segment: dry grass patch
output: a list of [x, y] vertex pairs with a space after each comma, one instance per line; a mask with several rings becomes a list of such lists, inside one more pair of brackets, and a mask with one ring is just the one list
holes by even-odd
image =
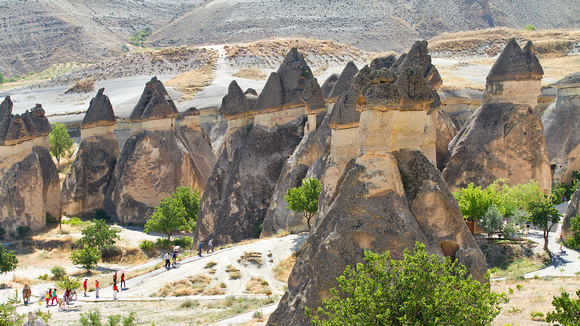
[[270, 295], [272, 292], [268, 282], [261, 278], [256, 278], [252, 277], [246, 284], [246, 289], [243, 293], [256, 294], [265, 294]]
[[293, 267], [296, 262], [298, 255], [295, 253], [293, 253], [285, 259], [280, 261], [273, 269], [274, 276], [276, 280], [286, 283], [288, 282], [288, 279], [291, 271]]
[[519, 43], [523, 44], [529, 40], [533, 41], [536, 52], [539, 57], [562, 56], [566, 55], [575, 48], [580, 40], [580, 30], [568, 30], [564, 29], [554, 30], [537, 30], [533, 31], [504, 28], [493, 28], [489, 29], [476, 30], [453, 33], [444, 33], [432, 38], [429, 42], [429, 48], [431, 52], [449, 52], [457, 54], [485, 54], [489, 56], [494, 56], [500, 54], [509, 38], [515, 38]]
[[232, 74], [232, 76], [242, 78], [256, 80], [264, 80], [268, 76], [259, 69], [255, 68], [243, 68], [236, 72], [236, 73]]
[[217, 285], [211, 288], [207, 289], [203, 292], [203, 294], [208, 296], [217, 295], [221, 295], [226, 293], [225, 290], [227, 287], [228, 286], [224, 287], [220, 286], [223, 284], [224, 285], [226, 284], [222, 283], [219, 285]]
[[241, 278], [241, 274], [239, 269], [236, 268], [232, 265], [228, 265], [226, 271], [229, 274], [229, 278], [234, 280], [237, 279]]
[[205, 87], [211, 84], [211, 83], [215, 77], [215, 72], [212, 66], [205, 66], [198, 69], [194, 69], [177, 76], [171, 79], [164, 84], [164, 85], [173, 87], [184, 94], [180, 100], [181, 101], [190, 99], [198, 92]]
[[68, 89], [65, 92], [65, 94], [74, 93], [88, 93], [93, 91], [94, 90], [95, 80], [93, 77], [86, 77], [88, 78], [81, 79], [77, 79], [73, 85]]
[[563, 290], [569, 293], [574, 292], [580, 288], [580, 280], [576, 277], [560, 277], [556, 278], [535, 279], [523, 280], [491, 281], [491, 290], [494, 292], [504, 292], [510, 299], [508, 303], [502, 305], [502, 311], [491, 325], [538, 325], [537, 321], [541, 321], [543, 319], [536, 313], [540, 312], [545, 316], [547, 312], [552, 312], [554, 308], [551, 303], [554, 296], [560, 296]]
[[208, 286], [211, 281], [211, 277], [207, 275], [198, 275], [194, 276], [191, 276], [185, 279], [180, 280], [176, 282], [171, 283], [157, 292], [157, 295], [165, 297], [168, 296], [180, 296], [195, 295], [204, 292], [206, 287]]
[[238, 263], [245, 265], [247, 265], [250, 263], [256, 264], [259, 267], [263, 266], [262, 265], [262, 254], [259, 252], [244, 252], [244, 256], [243, 254], [238, 260]]
[[458, 91], [466, 89], [472, 89], [481, 91], [485, 91], [485, 84], [476, 83], [466, 78], [461, 77], [452, 75], [449, 73], [442, 73], [443, 84], [440, 88], [441, 91]]
[[205, 266], [204, 269], [209, 269], [217, 265], [217, 263], [213, 261], [208, 262]]

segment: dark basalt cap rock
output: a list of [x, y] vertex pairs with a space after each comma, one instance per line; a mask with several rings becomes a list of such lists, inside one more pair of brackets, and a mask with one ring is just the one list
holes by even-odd
[[173, 101], [168, 94], [163, 84], [154, 76], [146, 85], [139, 101], [129, 117], [130, 120], [137, 121], [174, 117], [179, 113]]
[[329, 97], [330, 92], [331, 92], [334, 85], [338, 79], [340, 75], [336, 73], [334, 73], [328, 77], [325, 81], [321, 87], [321, 89], [325, 98]]
[[42, 136], [48, 135], [52, 129], [52, 128], [48, 120], [45, 116], [45, 112], [40, 104], [36, 104], [36, 107], [26, 111], [26, 113], [14, 115], [10, 114], [6, 115], [0, 124], [0, 143], [3, 145], [13, 145]]
[[498, 58], [492, 67], [487, 77], [487, 82], [495, 82], [511, 80], [533, 79], [540, 80], [543, 75], [543, 70], [535, 54], [535, 50], [531, 41], [527, 43], [523, 50], [519, 46], [514, 38], [511, 38]]
[[89, 128], [93, 126], [100, 125], [112, 125], [116, 121], [112, 105], [108, 97], [109, 96], [104, 95], [104, 87], [98, 90], [97, 94], [90, 102], [89, 107], [81, 124], [81, 128]]
[[3, 101], [0, 105], [0, 122], [6, 115], [10, 115], [12, 113], [13, 103], [11, 100], [10, 96], [6, 96]]
[[335, 104], [329, 119], [329, 125], [335, 129], [339, 129], [351, 126], [355, 126], [360, 120], [360, 113], [357, 109], [357, 103], [362, 88], [367, 85], [371, 70], [368, 66], [364, 66], [357, 74], [349, 90], [341, 95]]
[[432, 63], [431, 57], [428, 53], [428, 41], [416, 41], [413, 45], [408, 53], [397, 60], [397, 64], [392, 66], [391, 71], [397, 74], [399, 74], [406, 68], [418, 66], [421, 67], [423, 75], [426, 79], [429, 86], [436, 90], [441, 86], [442, 80], [438, 71]]
[[[219, 111], [224, 117], [233, 117], [243, 115], [251, 112], [253, 107], [253, 103], [249, 100], [247, 95], [244, 93], [235, 80], [230, 83], [228, 89], [228, 93], [223, 97], [221, 105]], [[255, 96], [250, 90], [249, 96]]]
[[350, 88], [351, 84], [355, 77], [358, 72], [358, 69], [355, 64], [351, 61], [349, 61], [346, 66], [341, 73], [340, 76], [334, 85], [328, 97], [331, 98], [337, 97], [348, 90]]
[[304, 59], [302, 54], [298, 52], [297, 48], [292, 48], [286, 56], [283, 62], [276, 73], [271, 74], [257, 100], [254, 110], [257, 111], [273, 108], [290, 103], [301, 103], [301, 95], [305, 88], [308, 81], [314, 77], [310, 68]]
[[306, 107], [306, 113], [308, 114], [324, 112], [326, 110], [326, 106], [323, 94], [321, 89], [318, 83], [316, 78], [312, 78], [307, 84], [305, 89], [302, 94], [301, 98]]
[[371, 70], [378, 70], [382, 68], [385, 68], [390, 69], [397, 60], [397, 59], [394, 55], [390, 55], [385, 57], [380, 57], [373, 59], [370, 65]]
[[434, 100], [431, 89], [427, 85], [421, 67], [409, 67], [404, 69], [398, 77], [396, 76], [386, 68], [372, 71], [369, 76], [369, 83], [362, 90], [363, 101], [359, 100], [360, 108], [375, 108], [379, 109], [383, 108], [390, 109], [417, 110], [426, 109], [426, 104], [430, 103]]
[[199, 110], [198, 111], [195, 107], [191, 107], [189, 108], [181, 114], [182, 117], [191, 116], [200, 116], [201, 114]]
[[[575, 87], [580, 87], [580, 72], [576, 72], [568, 75], [561, 79], [555, 82], [550, 84], [550, 86], [552, 86], [556, 88]], [[0, 117], [1, 115], [1, 106], [0, 108]]]

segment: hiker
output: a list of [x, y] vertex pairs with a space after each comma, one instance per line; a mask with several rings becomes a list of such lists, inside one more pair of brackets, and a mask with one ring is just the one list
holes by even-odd
[[117, 300], [117, 292], [119, 292], [118, 288], [116, 284], [114, 284], [113, 287], [113, 296], [114, 300]]
[[63, 296], [65, 302], [68, 307], [69, 305], [69, 303], [71, 299], [71, 291], [70, 289], [66, 289]]
[[75, 302], [77, 299], [77, 293], [76, 289], [73, 289], [70, 295], [70, 299], [68, 300], [72, 300], [73, 295], [74, 297]]
[[123, 272], [121, 275], [121, 281], [120, 283], [121, 289], [126, 288], [125, 278], [125, 274]]
[[29, 303], [31, 295], [31, 289], [29, 285], [27, 284], [23, 287], [22, 293], [24, 305], [26, 305]]
[[564, 239], [562, 234], [561, 233], [559, 239], [560, 247], [560, 251], [562, 251], [562, 247], [564, 242]]
[[113, 284], [116, 285], [117, 281], [117, 273], [116, 270], [113, 276]]
[[177, 250], [174, 250], [172, 257], [173, 265], [174, 269], [176, 264], [177, 258]]
[[57, 288], [53, 289], [52, 296], [51, 305], [54, 304], [55, 299], [56, 300], [58, 304], [57, 289], [55, 289]]
[[45, 295], [46, 301], [46, 307], [49, 307], [50, 291], [50, 288], [46, 293]]
[[99, 298], [99, 284], [98, 280], [95, 280], [95, 285], [96, 291], [95, 289], [96, 294], [96, 298]]
[[210, 250], [211, 248], [212, 253], [214, 252], [213, 243], [213, 239], [210, 239], [207, 246], [208, 246], [207, 251], [208, 254]]
[[164, 254], [165, 264], [165, 268], [168, 269], [170, 268], [170, 257], [167, 251], [165, 255]]
[[84, 297], [85, 297], [89, 296], [87, 294], [88, 284], [87, 286], [88, 282], [88, 278], [87, 277], [84, 281], [83, 285], [84, 289]]
[[199, 249], [198, 256], [201, 257], [202, 257], [203, 244], [203, 240], [201, 240], [199, 244]]

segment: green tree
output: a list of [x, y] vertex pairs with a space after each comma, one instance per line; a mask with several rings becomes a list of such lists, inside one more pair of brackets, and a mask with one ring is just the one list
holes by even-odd
[[284, 198], [288, 204], [287, 208], [293, 211], [302, 213], [306, 219], [310, 231], [311, 226], [310, 222], [312, 217], [315, 215], [318, 210], [318, 198], [322, 188], [318, 179], [312, 177], [302, 181], [301, 187], [288, 189], [287, 194]]
[[199, 192], [186, 187], [179, 187], [172, 195], [163, 199], [159, 206], [155, 207], [155, 211], [152, 216], [145, 225], [145, 232], [161, 232], [166, 233], [170, 241], [172, 235], [180, 231], [193, 231], [195, 228], [198, 210], [199, 210]]
[[79, 289], [81, 286], [81, 282], [78, 278], [65, 275], [62, 279], [61, 281], [57, 281], [56, 283], [58, 287], [64, 290], [68, 290]]
[[544, 250], [548, 250], [548, 241], [549, 233], [554, 224], [558, 223], [560, 220], [560, 215], [557, 209], [553, 205], [551, 201], [547, 199], [543, 199], [545, 200], [535, 201], [529, 203], [529, 221], [535, 226], [543, 230], [544, 244]]
[[49, 135], [49, 142], [50, 152], [57, 160], [60, 170], [60, 161], [61, 157], [69, 154], [71, 150], [74, 143], [74, 140], [70, 138], [70, 136], [66, 130], [65, 125], [57, 122], [52, 124], [52, 130]]
[[493, 234], [497, 231], [499, 231], [502, 225], [502, 219], [503, 217], [498, 207], [494, 204], [492, 204], [483, 215], [480, 223], [479, 224], [486, 232], [491, 240], [493, 238]]
[[81, 231], [83, 236], [76, 242], [80, 245], [86, 245], [90, 247], [95, 247], [99, 249], [105, 246], [114, 245], [116, 241], [120, 238], [116, 231], [106, 224], [105, 220], [101, 219], [95, 219], [94, 224], [86, 227]]
[[2, 246], [0, 250], [0, 273], [6, 273], [16, 269], [18, 262], [18, 260], [16, 256], [13, 251], [7, 252], [3, 246]]
[[536, 30], [535, 26], [533, 25], [528, 25], [523, 29], [528, 30]]
[[556, 322], [562, 325], [580, 325], [580, 290], [576, 290], [576, 294], [579, 298], [574, 300], [570, 298], [569, 294], [567, 292], [563, 292], [560, 297], [554, 297], [552, 303], [556, 310], [552, 312], [548, 312], [546, 317], [546, 321], [550, 323], [554, 323]]
[[469, 220], [471, 220], [479, 222], [489, 207], [494, 203], [497, 207], [501, 206], [497, 197], [497, 193], [495, 188], [491, 187], [484, 189], [477, 187], [471, 182], [467, 187], [454, 192], [453, 194], [458, 202], [462, 215]]
[[70, 257], [71, 261], [75, 264], [80, 265], [88, 271], [92, 268], [96, 267], [98, 261], [100, 256], [100, 250], [96, 247], [90, 247], [85, 245], [83, 249], [76, 250], [72, 252]]
[[18, 326], [23, 324], [24, 319], [24, 315], [19, 315], [16, 311], [17, 305], [21, 304], [16, 291], [15, 296], [8, 298], [6, 302], [0, 305], [0, 325], [5, 326]]
[[310, 310], [305, 310], [314, 325], [488, 325], [500, 313], [500, 303], [508, 302], [505, 295], [491, 292], [487, 284], [482, 284], [468, 275], [466, 268], [457, 261], [453, 262], [448, 258], [443, 259], [437, 255], [430, 255], [425, 250], [425, 245], [416, 243], [413, 255], [405, 249], [403, 260], [398, 261], [391, 258], [390, 253], [378, 254], [369, 251], [365, 251], [365, 264], [358, 263], [354, 270], [348, 265], [343, 275], [337, 278], [340, 290], [331, 289], [332, 298], [323, 300], [323, 306], [318, 309], [318, 313], [315, 317]]

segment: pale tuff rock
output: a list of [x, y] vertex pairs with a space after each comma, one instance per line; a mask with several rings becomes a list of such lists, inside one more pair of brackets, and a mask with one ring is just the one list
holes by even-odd
[[[540, 92], [540, 81], [542, 69], [533, 53], [533, 47], [529, 41], [523, 51], [512, 38], [489, 73], [482, 106], [476, 110], [449, 145], [450, 159], [442, 174], [452, 190], [468, 186], [472, 182], [479, 186], [486, 187], [498, 178], [508, 178], [511, 185], [537, 180], [540, 187], [547, 195], [551, 191], [551, 177], [543, 126], [540, 120], [540, 114], [537, 104], [537, 98]], [[511, 78], [505, 71], [512, 73]]]
[[62, 196], [63, 213], [70, 216], [87, 214], [103, 208], [103, 203], [114, 168], [120, 153], [119, 144], [113, 132], [115, 121], [115, 116], [109, 99], [104, 93], [104, 88], [100, 88], [96, 96], [90, 102], [89, 107], [81, 125], [81, 142], [75, 160], [66, 176], [62, 186]]
[[147, 82], [139, 101], [128, 118], [134, 121], [138, 121], [156, 119], [163, 119], [177, 116], [178, 112], [174, 102], [169, 96], [162, 82], [155, 77], [154, 77], [148, 82]]
[[321, 89], [325, 98], [328, 98], [332, 89], [334, 85], [337, 81], [340, 76], [339, 74], [335, 73], [333, 73], [327, 78], [323, 84], [322, 83]]
[[580, 131], [577, 127], [580, 122], [580, 72], [569, 75], [550, 85], [557, 89], [557, 98], [542, 115], [542, 120], [545, 135], [548, 154], [553, 171], [553, 184], [559, 182], [571, 184], [573, 171], [580, 171]]
[[[323, 299], [330, 295], [329, 289], [338, 286], [336, 278], [341, 275], [347, 265], [353, 266], [364, 261], [364, 250], [370, 250], [381, 253], [389, 250], [395, 259], [400, 259], [405, 249], [414, 247], [415, 242], [425, 243], [428, 252], [448, 256], [461, 262], [477, 280], [483, 281], [486, 268], [485, 259], [466, 226], [456, 201], [435, 166], [418, 150], [429, 106], [433, 99], [420, 67], [404, 68], [398, 77], [384, 69], [374, 70], [369, 75], [369, 83], [363, 89], [357, 108], [361, 111], [360, 124], [360, 154], [348, 163], [328, 204], [328, 208], [309, 237], [290, 275], [288, 288], [277, 309], [269, 318], [268, 325], [310, 325], [309, 319], [304, 313], [304, 308], [308, 307], [314, 311], [321, 305]], [[423, 120], [423, 125], [416, 123], [408, 127], [412, 129], [400, 139], [394, 136], [406, 120]]]
[[205, 182], [209, 176], [217, 159], [212, 147], [210, 138], [200, 123], [200, 112], [194, 108], [190, 108], [182, 114], [178, 130], [184, 143], [188, 149], [190, 155], [194, 162], [196, 170], [196, 174], [201, 176], [202, 180], [200, 180], [203, 189], [205, 186]]

